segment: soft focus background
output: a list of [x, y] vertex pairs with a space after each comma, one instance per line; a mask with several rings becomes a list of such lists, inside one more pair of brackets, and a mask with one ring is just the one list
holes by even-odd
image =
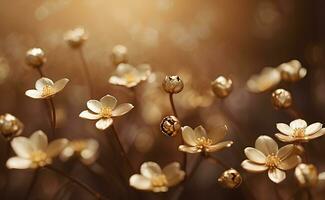
[[[43, 70], [48, 77], [55, 80], [65, 77], [71, 79], [66, 88], [54, 98], [58, 116], [58, 124], [57, 137], [65, 137], [69, 139], [96, 137], [100, 142], [101, 154], [98, 161], [114, 176], [113, 165], [118, 166], [124, 164], [112, 159], [112, 154], [117, 152], [110, 152], [103, 134], [95, 129], [93, 122], [81, 119], [77, 116], [85, 108], [89, 95], [81, 65], [79, 54], [68, 46], [63, 39], [63, 35], [67, 30], [82, 26], [88, 31], [89, 37], [83, 48], [93, 81], [96, 86], [95, 93], [96, 99], [108, 94], [115, 95], [120, 102], [132, 102], [136, 107], [132, 112], [116, 120], [115, 126], [134, 167], [138, 169], [142, 162], [152, 160], [163, 166], [173, 161], [181, 161], [181, 154], [177, 150], [178, 140], [164, 136], [159, 129], [159, 123], [164, 116], [172, 113], [167, 95], [161, 88], [162, 77], [166, 74], [176, 74], [183, 78], [185, 85], [184, 91], [175, 97], [175, 102], [182, 124], [194, 127], [201, 124], [210, 130], [219, 125], [227, 124], [230, 129], [228, 138], [234, 139], [235, 143], [233, 147], [215, 155], [241, 172], [244, 178], [244, 184], [236, 190], [223, 189], [216, 182], [223, 169], [207, 162], [202, 163], [186, 190], [185, 199], [251, 199], [247, 192], [248, 188], [259, 199], [276, 199], [273, 185], [265, 174], [250, 174], [241, 170], [240, 163], [245, 157], [243, 153], [244, 147], [253, 145], [258, 135], [264, 134], [272, 136], [276, 132], [275, 123], [280, 122], [289, 123], [292, 119], [286, 112], [274, 110], [270, 102], [270, 93], [258, 95], [247, 92], [245, 84], [250, 75], [259, 72], [264, 66], [275, 66], [293, 59], [298, 59], [308, 71], [306, 78], [286, 88], [292, 92], [296, 108], [302, 113], [307, 122], [325, 122], [325, 50], [324, 41], [325, 31], [324, 16], [325, 1], [319, 0], [300, 1], [288, 0], [77, 0], [0, 0], [0, 113], [10, 113], [18, 117], [25, 125], [24, 135], [28, 135], [39, 129], [51, 132], [43, 102], [25, 97], [24, 92], [32, 88], [39, 75], [24, 63], [25, 51], [33, 47], [42, 47], [46, 52], [48, 61]], [[118, 44], [125, 45], [129, 51], [129, 62], [135, 65], [143, 63], [151, 64], [154, 73], [147, 82], [141, 83], [136, 89], [135, 94], [125, 88], [110, 85], [107, 80], [114, 70], [110, 56], [112, 48]], [[121, 194], [115, 187], [115, 181], [106, 182], [90, 173], [78, 162], [65, 164], [59, 161], [55, 164], [108, 196]], [[44, 169], [33, 192], [33, 199], [52, 199], [65, 180]], [[10, 170], [9, 199], [22, 199], [32, 176], [32, 170]], [[222, 104], [210, 92], [210, 81], [222, 74], [231, 77], [234, 83], [234, 91]], [[323, 137], [309, 143], [308, 152], [311, 162], [317, 165], [320, 172], [325, 170]], [[288, 199], [298, 188], [290, 171], [285, 181], [277, 187], [284, 199]], [[69, 184], [69, 189], [62, 193], [58, 199], [90, 199], [91, 197], [75, 186]], [[314, 199], [324, 199], [324, 189], [313, 189]], [[163, 195], [143, 194], [146, 199], [160, 198], [164, 199]], [[232, 113], [232, 117], [224, 116], [220, 106]], [[4, 169], [4, 160], [2, 155], [1, 176], [9, 172]], [[191, 162], [196, 156], [189, 156]]]

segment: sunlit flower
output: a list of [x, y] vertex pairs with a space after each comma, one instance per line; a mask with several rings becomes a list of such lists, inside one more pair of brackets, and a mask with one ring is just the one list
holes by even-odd
[[301, 119], [297, 119], [293, 121], [288, 125], [283, 123], [277, 123], [277, 129], [281, 132], [274, 135], [280, 140], [284, 142], [306, 142], [312, 139], [318, 138], [319, 137], [325, 134], [325, 128], [322, 128], [322, 124], [318, 122], [312, 124], [308, 126], [307, 125], [306, 121], [305, 121]]
[[260, 74], [256, 74], [250, 77], [250, 78], [247, 82], [247, 86], [250, 92], [258, 93], [266, 91], [271, 89], [280, 83], [281, 79], [281, 75], [279, 71], [276, 69], [269, 67], [265, 67]]
[[187, 145], [180, 145], [178, 149], [181, 151], [189, 153], [211, 152], [214, 152], [219, 151], [227, 147], [230, 147], [233, 143], [233, 141], [222, 141], [224, 137], [227, 132], [227, 127], [225, 126], [220, 127], [216, 130], [211, 133], [207, 134], [205, 129], [201, 126], [196, 127], [194, 130], [190, 127], [186, 126], [182, 128], [182, 135], [183, 139], [186, 144]]
[[271, 137], [263, 135], [263, 136], [258, 137], [255, 143], [255, 148], [249, 147], [245, 148], [245, 154], [248, 159], [243, 161], [241, 164], [244, 169], [251, 172], [262, 172], [268, 170], [268, 175], [271, 180], [276, 183], [280, 183], [282, 181], [286, 178], [285, 170], [291, 169], [301, 162], [301, 158], [296, 153], [293, 148], [295, 148], [293, 144], [286, 145], [279, 149], [277, 144]]
[[134, 106], [132, 104], [128, 103], [124, 103], [117, 106], [116, 107], [117, 102], [116, 98], [110, 95], [106, 95], [99, 100], [90, 100], [87, 102], [87, 106], [89, 110], [82, 111], [79, 115], [79, 117], [92, 120], [98, 120], [96, 123], [96, 128], [103, 130], [107, 129], [113, 122], [113, 117], [116, 117], [121, 116], [125, 114], [131, 110]]
[[282, 89], [276, 89], [272, 94], [272, 102], [273, 106], [277, 109], [283, 108], [287, 108], [291, 106], [292, 104], [292, 96], [290, 92], [286, 90]]
[[67, 144], [69, 140], [63, 139], [57, 139], [53, 141], [48, 144], [48, 140], [46, 135], [40, 130], [33, 133], [29, 138], [25, 137], [16, 137], [11, 141], [11, 145], [13, 149], [17, 156], [9, 158], [6, 164], [8, 168], [21, 169], [34, 168], [43, 167], [52, 163], [52, 159], [58, 155], [64, 148]]
[[5, 138], [9, 140], [13, 138], [14, 137], [19, 136], [22, 132], [24, 127], [22, 123], [19, 119], [12, 115], [8, 113], [5, 114], [1, 115], [0, 116], [0, 134], [2, 134]]
[[81, 46], [88, 38], [88, 36], [84, 28], [79, 27], [72, 30], [67, 31], [64, 35], [64, 40], [73, 48], [77, 48]]
[[99, 143], [94, 139], [79, 139], [77, 140], [69, 141], [68, 145], [64, 148], [60, 155], [61, 160], [65, 161], [74, 156], [78, 156], [83, 163], [85, 164], [89, 164], [93, 163], [96, 159], [98, 154]]
[[218, 76], [215, 80], [211, 82], [211, 86], [213, 91], [216, 96], [220, 98], [224, 98], [228, 96], [231, 92], [233, 88], [233, 84], [231, 79], [223, 76]]
[[305, 77], [307, 73], [307, 71], [306, 69], [302, 67], [301, 63], [297, 60], [291, 60], [290, 62], [284, 63], [278, 66], [278, 70], [281, 72], [282, 80], [293, 82], [297, 81]]
[[164, 118], [163, 119], [160, 125], [160, 127], [161, 131], [166, 135], [170, 136], [174, 136], [181, 132], [181, 124], [179, 120], [174, 116], [168, 116]]
[[184, 84], [182, 80], [179, 76], [166, 76], [162, 83], [163, 89], [168, 93], [173, 94], [181, 92], [183, 90]]
[[119, 65], [121, 63], [127, 63], [128, 61], [128, 50], [125, 46], [121, 45], [117, 45], [113, 47], [111, 56], [113, 64], [115, 65]]
[[26, 53], [26, 57], [25, 58], [26, 64], [32, 67], [34, 67], [38, 68], [42, 66], [46, 61], [46, 59], [44, 51], [40, 48], [31, 48], [33, 49], [29, 49]]
[[295, 169], [295, 177], [301, 187], [312, 187], [318, 184], [318, 173], [317, 169], [313, 164], [309, 164], [301, 163]]
[[129, 182], [130, 186], [140, 190], [144, 190], [156, 192], [167, 192], [169, 187], [175, 186], [183, 180], [185, 176], [185, 172], [180, 169], [180, 164], [177, 162], [170, 163], [170, 164], [166, 166], [162, 169], [160, 167], [157, 163], [153, 162], [146, 162], [141, 165], [140, 170], [140, 174], [135, 174], [130, 177]]
[[64, 88], [69, 81], [69, 79], [65, 78], [59, 80], [54, 83], [51, 79], [43, 77], [36, 81], [35, 86], [36, 89], [27, 90], [25, 93], [25, 95], [29, 96], [29, 97], [37, 99], [41, 99], [48, 98], [54, 95], [64, 89]]
[[146, 64], [139, 65], [138, 67], [135, 67], [129, 64], [123, 63], [122, 63], [118, 65], [116, 70], [109, 80], [109, 83], [116, 85], [119, 85], [124, 86], [129, 88], [133, 87], [137, 85], [142, 81], [148, 80], [147, 79], [151, 72], [151, 68], [150, 65]]
[[218, 182], [224, 187], [229, 188], [236, 188], [241, 184], [242, 180], [242, 178], [240, 174], [237, 170], [231, 168], [223, 172], [221, 176], [218, 178]]

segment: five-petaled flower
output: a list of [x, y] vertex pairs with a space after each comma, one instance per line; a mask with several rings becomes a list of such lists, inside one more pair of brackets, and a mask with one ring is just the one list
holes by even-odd
[[276, 125], [278, 130], [282, 133], [276, 133], [275, 136], [280, 140], [283, 142], [306, 142], [312, 139], [318, 138], [319, 137], [325, 134], [325, 128], [322, 128], [322, 124], [318, 122], [312, 124], [308, 126], [307, 125], [306, 121], [305, 121], [301, 119], [297, 119], [293, 121], [288, 125], [283, 123], [279, 123]]
[[122, 63], [118, 65], [116, 70], [113, 75], [109, 78], [109, 83], [116, 85], [119, 85], [124, 86], [129, 88], [134, 87], [140, 83], [142, 81], [146, 81], [149, 76], [151, 72], [151, 70], [150, 65], [146, 64], [142, 64], [137, 67], [135, 67], [129, 64], [123, 63]]
[[140, 190], [144, 190], [156, 192], [167, 192], [169, 187], [175, 186], [183, 180], [185, 176], [185, 172], [180, 169], [180, 165], [178, 162], [174, 162], [169, 164], [162, 169], [160, 167], [157, 163], [153, 162], [146, 162], [141, 165], [140, 170], [140, 174], [135, 174], [130, 177], [129, 182], [130, 186]]
[[74, 156], [78, 156], [83, 163], [89, 165], [87, 164], [92, 164], [96, 159], [98, 155], [98, 153], [99, 143], [94, 139], [79, 139], [75, 140], [69, 141], [68, 145], [64, 148], [60, 155], [60, 159], [64, 161], [65, 161]]
[[295, 148], [293, 144], [286, 145], [279, 149], [277, 144], [272, 138], [268, 136], [263, 135], [258, 137], [255, 143], [255, 148], [249, 147], [245, 148], [244, 152], [248, 159], [243, 161], [241, 164], [244, 169], [251, 172], [262, 172], [268, 170], [268, 175], [271, 180], [275, 183], [279, 183], [285, 179], [286, 177], [284, 170], [288, 170], [293, 168], [301, 162], [301, 158], [296, 153]]
[[218, 127], [218, 129], [209, 134], [207, 134], [205, 129], [201, 126], [196, 127], [194, 130], [190, 127], [186, 126], [182, 128], [182, 135], [184, 142], [185, 140], [186, 145], [180, 145], [178, 149], [181, 151], [189, 153], [211, 152], [219, 151], [227, 147], [230, 147], [233, 143], [233, 141], [221, 141], [224, 137], [227, 132], [227, 127], [225, 126]]
[[35, 86], [36, 89], [27, 90], [24, 94], [32, 98], [39, 99], [43, 99], [48, 98], [54, 95], [64, 89], [64, 88], [69, 81], [69, 79], [65, 78], [59, 80], [54, 83], [51, 79], [43, 77], [36, 81]]
[[52, 159], [61, 153], [61, 152], [68, 143], [68, 139], [57, 139], [53, 141], [48, 144], [48, 139], [46, 135], [40, 130], [33, 133], [29, 138], [25, 137], [16, 137], [11, 141], [11, 145], [13, 149], [17, 156], [9, 158], [6, 164], [8, 168], [21, 169], [34, 168], [43, 167], [52, 163]]
[[113, 122], [113, 117], [121, 116], [125, 114], [131, 110], [134, 106], [132, 104], [128, 103], [124, 103], [117, 106], [116, 107], [117, 102], [116, 98], [110, 95], [106, 95], [99, 100], [90, 100], [87, 102], [87, 106], [89, 110], [85, 110], [80, 113], [79, 117], [92, 120], [98, 120], [96, 123], [96, 128], [103, 130], [107, 129]]

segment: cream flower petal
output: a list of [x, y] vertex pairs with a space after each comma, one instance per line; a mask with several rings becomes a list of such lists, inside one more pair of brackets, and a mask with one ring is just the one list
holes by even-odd
[[43, 98], [42, 94], [43, 93], [37, 90], [31, 89], [32, 90], [27, 90], [25, 93], [25, 95], [32, 98], [37, 99]]
[[277, 156], [281, 159], [279, 160], [283, 160], [285, 159], [289, 156], [291, 156], [295, 149], [295, 146], [292, 144], [288, 144], [290, 145], [286, 145], [282, 147], [281, 147], [277, 153]]
[[322, 128], [322, 129], [314, 134], [313, 134], [307, 137], [309, 137], [309, 139], [314, 139], [318, 137], [323, 136], [325, 133], [325, 128]]
[[31, 135], [30, 139], [31, 143], [33, 146], [35, 150], [40, 150], [45, 151], [46, 147], [47, 149], [48, 143], [48, 139], [44, 132], [40, 130], [39, 130], [35, 132]]
[[100, 101], [102, 105], [112, 109], [112, 111], [115, 107], [117, 102], [117, 100], [114, 96], [108, 95], [106, 95], [100, 99]]
[[132, 104], [128, 103], [124, 103], [119, 105], [112, 111], [112, 116], [114, 116], [114, 117], [123, 115], [127, 113], [135, 107]]
[[116, 71], [116, 72], [118, 75], [122, 75], [126, 73], [136, 73], [136, 68], [133, 66], [129, 64], [125, 63], [121, 63], [117, 66]]
[[32, 153], [34, 149], [33, 146], [28, 138], [24, 137], [17, 137], [12, 140], [11, 145], [15, 153], [20, 157], [25, 158], [29, 158], [31, 153]]
[[62, 90], [66, 85], [69, 81], [70, 80], [66, 78], [62, 78], [64, 79], [61, 79], [55, 82], [53, 88], [54, 89], [54, 93], [56, 93]]
[[182, 135], [183, 139], [188, 145], [195, 146], [196, 144], [196, 136], [194, 131], [191, 127], [187, 126], [183, 126], [185, 127], [182, 127]]
[[172, 162], [174, 163], [170, 163], [170, 164], [163, 168], [163, 172], [165, 175], [167, 179], [168, 185], [170, 187], [176, 185], [181, 182], [184, 178], [185, 176], [185, 172], [181, 170], [180, 169], [180, 164], [177, 162]]
[[206, 130], [202, 127], [204, 126], [199, 125], [201, 126], [199, 126], [194, 129], [195, 135], [196, 133], [196, 138], [203, 137], [207, 137], [207, 135]]
[[278, 139], [283, 142], [291, 142], [296, 140], [294, 138], [287, 135], [282, 134], [280, 133], [276, 133], [275, 135], [277, 138]]
[[111, 118], [103, 118], [99, 120], [96, 122], [96, 128], [101, 129], [99, 130], [104, 130], [108, 128], [113, 122], [113, 119]]
[[49, 144], [47, 149], [46, 150], [47, 155], [50, 157], [54, 157], [61, 153], [64, 148], [68, 145], [68, 140], [66, 139], [57, 139], [53, 141]]
[[94, 112], [96, 113], [100, 113], [101, 111], [102, 106], [101, 102], [100, 102], [97, 100], [89, 100], [88, 102], [87, 100], [87, 105], [88, 109], [89, 109]]
[[227, 126], [225, 125], [223, 126], [219, 126], [215, 128], [212, 132], [208, 133], [208, 138], [212, 140], [214, 144], [215, 143], [220, 142], [225, 136], [228, 130]]
[[139, 78], [143, 81], [147, 79], [151, 72], [151, 68], [149, 64], [141, 64], [137, 67], [138, 71], [138, 74]]
[[30, 167], [32, 163], [30, 160], [24, 158], [18, 157], [13, 157], [9, 159], [8, 159], [6, 163], [6, 166], [10, 169], [25, 169], [30, 168]]
[[244, 160], [241, 164], [242, 167], [246, 170], [250, 172], [262, 172], [267, 170], [268, 168], [267, 166], [258, 164], [253, 162], [249, 160]]
[[247, 158], [252, 161], [259, 164], [265, 164], [266, 160], [266, 156], [260, 151], [257, 149], [250, 147], [246, 147], [244, 151]]
[[318, 175], [318, 179], [321, 181], [325, 181], [325, 172], [323, 172]]
[[278, 150], [278, 146], [276, 142], [270, 137], [265, 135], [263, 135], [258, 137], [255, 143], [255, 148], [259, 150], [265, 154], [266, 156], [272, 154], [272, 153], [275, 154]]
[[150, 179], [151, 178], [157, 175], [162, 174], [162, 171], [160, 167], [157, 163], [153, 162], [149, 162], [151, 161], [147, 162], [146, 162], [141, 165], [140, 170], [141, 174], [145, 177]]
[[279, 183], [283, 181], [286, 177], [286, 176], [285, 172], [276, 168], [272, 168], [274, 169], [269, 169], [268, 171], [268, 175], [271, 180], [275, 183]]
[[291, 127], [286, 124], [282, 123], [277, 123], [276, 126], [278, 130], [282, 133], [290, 136], [291, 135], [295, 132], [294, 131]]
[[43, 77], [39, 79], [38, 79], [35, 84], [35, 88], [38, 90], [42, 91], [44, 86], [53, 86], [54, 84], [52, 80], [48, 78], [44, 77]]
[[85, 110], [83, 111], [79, 114], [79, 118], [80, 117], [85, 119], [96, 120], [100, 118], [102, 117], [98, 114], [95, 114], [88, 111], [89, 110]]
[[306, 128], [307, 126], [307, 125], [306, 121], [305, 121], [301, 119], [297, 119], [295, 120], [290, 123], [290, 127], [294, 129], [302, 128]]
[[121, 78], [117, 76], [111, 76], [109, 79], [109, 83], [116, 85], [127, 85], [128, 84], [125, 79]]
[[135, 174], [130, 177], [129, 182], [130, 186], [131, 186], [137, 189], [142, 190], [150, 190], [152, 187], [150, 179], [147, 178], [143, 176], [138, 174]]
[[213, 152], [218, 151], [227, 147], [230, 147], [233, 143], [233, 141], [225, 141], [214, 145], [210, 145], [209, 147], [204, 150], [207, 152]]
[[294, 154], [290, 156], [283, 160], [282, 161], [278, 166], [278, 168], [279, 168], [283, 170], [287, 170], [291, 169], [295, 167], [300, 163], [301, 163], [301, 159], [300, 156]]
[[192, 147], [184, 145], [180, 145], [178, 148], [179, 151], [181, 151], [189, 153], [198, 153], [202, 152], [202, 150], [195, 147]]
[[308, 126], [305, 130], [305, 135], [306, 135], [308, 136], [313, 134], [317, 132], [322, 129], [322, 124], [318, 122], [316, 123], [314, 123]]

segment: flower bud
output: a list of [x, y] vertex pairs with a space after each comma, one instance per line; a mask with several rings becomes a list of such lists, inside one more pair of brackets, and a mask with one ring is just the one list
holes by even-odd
[[237, 188], [241, 183], [242, 182], [242, 178], [238, 171], [232, 168], [223, 172], [221, 176], [218, 179], [218, 181], [223, 187], [233, 189], [233, 188]]
[[281, 64], [278, 68], [280, 70], [281, 74], [281, 78], [286, 81], [295, 82], [305, 77], [307, 73], [307, 71], [306, 69], [302, 67], [301, 63], [297, 60], [292, 60], [292, 61], [285, 63]]
[[292, 104], [292, 96], [290, 92], [286, 90], [282, 89], [276, 89], [272, 94], [272, 102], [273, 106], [277, 109], [286, 108], [290, 107]]
[[23, 129], [23, 125], [21, 121], [13, 115], [6, 113], [7, 114], [0, 115], [0, 132], [5, 138], [9, 140], [13, 138], [14, 137], [18, 136], [22, 133]]
[[117, 45], [113, 47], [111, 56], [113, 64], [117, 66], [118, 65], [121, 63], [127, 63], [128, 61], [128, 51], [127, 47], [126, 47], [122, 45]]
[[295, 169], [295, 177], [301, 187], [311, 187], [316, 185], [318, 181], [318, 175], [317, 168], [312, 164], [308, 164], [300, 163]]
[[170, 136], [174, 136], [180, 132], [181, 132], [181, 125], [179, 120], [174, 116], [166, 116], [162, 121], [160, 125], [161, 130], [165, 135]]
[[166, 76], [162, 84], [163, 88], [167, 93], [174, 94], [178, 93], [182, 91], [184, 86], [183, 82], [179, 76]]
[[228, 96], [231, 92], [233, 88], [232, 80], [223, 76], [218, 76], [215, 80], [211, 82], [211, 86], [213, 91], [216, 96], [220, 98], [224, 98]]
[[75, 48], [79, 48], [88, 38], [88, 36], [86, 32], [83, 28], [79, 27], [78, 28], [71, 30], [67, 31], [64, 35], [64, 39], [68, 44], [70, 47]]
[[31, 48], [33, 49], [29, 49], [26, 53], [26, 57], [25, 58], [26, 64], [32, 67], [38, 68], [43, 66], [43, 65], [46, 61], [46, 59], [44, 51], [40, 48]]

